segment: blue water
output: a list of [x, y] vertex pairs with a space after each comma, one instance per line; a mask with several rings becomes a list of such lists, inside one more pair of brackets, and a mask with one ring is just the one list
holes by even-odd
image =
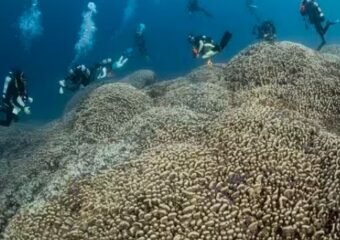
[[[224, 53], [218, 56], [215, 61], [226, 61], [246, 46], [256, 41], [251, 33], [256, 20], [247, 11], [243, 0], [201, 0], [201, 4], [211, 11], [215, 17], [210, 19], [200, 15], [191, 16], [185, 11], [186, 5], [186, 0], [136, 0], [136, 8], [129, 22], [123, 25], [122, 21], [125, 7], [128, 0], [94, 0], [97, 6], [98, 13], [94, 18], [97, 28], [94, 46], [87, 56], [81, 59], [82, 63], [91, 64], [109, 56], [115, 59], [127, 48], [133, 45], [133, 36], [136, 26], [139, 22], [143, 22], [147, 25], [146, 35], [147, 45], [150, 55], [151, 61], [147, 62], [141, 59], [135, 59], [123, 70], [116, 72], [119, 77], [141, 68], [149, 68], [155, 71], [160, 78], [169, 78], [183, 74], [204, 63], [192, 58], [190, 48], [186, 39], [187, 33], [202, 34], [207, 34], [218, 41], [225, 29], [231, 31], [234, 36]], [[55, 1], [43, 0], [39, 1], [39, 7], [42, 13], [43, 34], [33, 41], [30, 48], [26, 49], [21, 39], [18, 27], [18, 20], [25, 10], [30, 7], [32, 1], [1, 0], [0, 27], [0, 78], [3, 79], [10, 68], [14, 66], [19, 67], [25, 71], [29, 80], [29, 91], [36, 101], [32, 107], [33, 113], [28, 120], [39, 122], [59, 117], [68, 99], [58, 95], [58, 80], [62, 79], [75, 55], [74, 46], [78, 39], [78, 34], [82, 19], [82, 14], [86, 8], [88, 1], [80, 0], [59, 0]], [[258, 0], [259, 13], [262, 18], [273, 20], [277, 26], [279, 40], [287, 40], [302, 43], [313, 48], [317, 46], [320, 40], [312, 27], [306, 32], [303, 20], [299, 13], [300, 0], [279, 1], [275, 0]], [[327, 18], [332, 19], [340, 18], [340, 2], [336, 0], [320, 0], [319, 2]], [[328, 43], [340, 43], [340, 25], [331, 29], [327, 35]]]

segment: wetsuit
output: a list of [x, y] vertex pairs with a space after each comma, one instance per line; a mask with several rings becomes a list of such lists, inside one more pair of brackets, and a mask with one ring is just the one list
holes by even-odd
[[0, 126], [9, 126], [13, 120], [18, 120], [18, 115], [22, 108], [28, 115], [30, 111], [26, 104], [29, 99], [26, 89], [26, 85], [22, 76], [22, 72], [10, 72], [8, 77], [6, 77], [3, 90], [2, 103], [0, 107], [0, 112], [6, 116], [0, 120]]
[[193, 53], [195, 57], [198, 56], [202, 55], [202, 58], [209, 50], [213, 50], [217, 51], [218, 49], [218, 47], [211, 38], [204, 35], [200, 35], [202, 36], [197, 36], [193, 38], [192, 42], [193, 48]]
[[220, 42], [220, 44], [216, 44], [212, 39], [212, 38], [202, 35], [202, 36], [191, 37], [191, 41], [193, 48], [193, 56], [196, 57], [202, 56], [202, 59], [209, 59], [223, 50], [229, 42], [232, 36], [232, 34], [228, 32], [225, 32]]
[[70, 71], [69, 75], [65, 78], [66, 84], [66, 88], [72, 91], [74, 91], [78, 89], [81, 86], [85, 87], [86, 86], [90, 84], [91, 80], [90, 76], [91, 76], [90, 71], [89, 69], [80, 65]]
[[144, 34], [142, 33], [136, 32], [135, 35], [135, 43], [138, 50], [141, 56], [146, 57], [148, 57], [148, 54], [146, 46], [146, 42], [144, 36]]
[[336, 24], [331, 22], [327, 21], [325, 27], [321, 24], [325, 21], [325, 17], [324, 14], [316, 1], [312, 0], [303, 0], [300, 9], [301, 16], [308, 17], [310, 23], [314, 26], [322, 41], [317, 50], [320, 50], [326, 43], [325, 37], [324, 37], [328, 30], [331, 25]]
[[261, 24], [261, 25], [257, 27], [257, 31], [258, 39], [259, 39], [267, 41], [274, 41], [276, 37], [276, 29], [274, 25], [271, 21], [266, 21]]

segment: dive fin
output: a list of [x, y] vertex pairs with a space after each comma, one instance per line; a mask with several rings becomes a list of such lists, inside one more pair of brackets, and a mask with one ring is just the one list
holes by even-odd
[[222, 51], [227, 45], [231, 39], [232, 38], [232, 34], [231, 33], [227, 31], [228, 32], [225, 32], [220, 42], [220, 50]]

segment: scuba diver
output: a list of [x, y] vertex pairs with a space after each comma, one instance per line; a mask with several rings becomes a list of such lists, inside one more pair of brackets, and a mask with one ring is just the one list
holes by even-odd
[[256, 37], [261, 40], [271, 42], [275, 41], [276, 37], [276, 28], [273, 22], [271, 21], [264, 21], [261, 25], [257, 26], [254, 27], [253, 34], [258, 36]]
[[198, 1], [199, 0], [188, 0], [187, 8], [189, 13], [192, 14], [196, 12], [200, 12], [204, 14], [206, 16], [211, 18], [212, 16], [213, 18], [213, 15], [205, 9], [201, 7]]
[[[99, 73], [100, 72], [97, 78], [97, 79], [101, 79], [111, 77], [113, 76], [112, 61], [111, 57], [106, 59], [102, 60], [99, 64], [95, 65], [94, 69], [99, 69]], [[92, 72], [91, 70], [90, 72]]]
[[135, 34], [135, 43], [138, 50], [141, 56], [146, 57], [144, 58], [149, 59], [148, 52], [147, 53], [146, 43], [144, 35], [146, 27], [145, 24], [141, 23], [138, 26], [137, 30]]
[[13, 120], [18, 122], [18, 117], [19, 113], [23, 110], [25, 114], [30, 115], [31, 113], [30, 106], [29, 108], [28, 104], [33, 102], [33, 98], [29, 97], [27, 93], [27, 88], [26, 84], [27, 82], [25, 76], [23, 72], [19, 70], [14, 70], [9, 72], [9, 75], [5, 79], [3, 90], [2, 101], [0, 108], [0, 113], [5, 115], [5, 119], [0, 119], [0, 126], [6, 126], [6, 127], [10, 126]]
[[246, 0], [246, 7], [250, 14], [254, 15], [258, 23], [259, 22], [261, 21], [261, 18], [259, 16], [257, 11], [258, 7], [258, 6], [254, 4], [254, 0]]
[[[322, 49], [322, 47], [326, 44], [325, 35], [329, 29], [329, 27], [338, 23], [339, 23], [339, 20], [338, 20], [334, 22], [326, 21], [325, 26], [321, 24], [325, 21], [325, 17], [324, 14], [318, 4], [315, 0], [302, 0], [302, 2], [300, 8], [300, 12], [303, 17], [304, 17], [306, 23], [306, 17], [310, 18], [309, 19], [310, 24], [314, 25], [314, 26], [322, 41], [318, 47], [317, 49], [318, 51]], [[306, 26], [307, 28], [307, 23]]]
[[119, 69], [125, 66], [125, 65], [128, 61], [130, 57], [131, 57], [133, 53], [133, 49], [132, 48], [128, 48], [128, 50], [127, 48], [116, 62], [112, 64], [112, 68], [115, 69]]
[[68, 74], [65, 78], [64, 80], [60, 80], [59, 82], [60, 88], [59, 87], [59, 92], [61, 95], [64, 94], [64, 90], [65, 88], [73, 92], [88, 85], [94, 80], [91, 76], [91, 71], [84, 65], [79, 65], [75, 67], [71, 69], [70, 69]]
[[193, 57], [196, 58], [202, 57], [200, 58], [204, 59], [208, 59], [207, 63], [210, 67], [212, 65], [211, 58], [212, 57], [221, 52], [227, 45], [231, 39], [232, 35], [229, 31], [225, 32], [219, 44], [216, 44], [212, 39], [212, 38], [202, 35], [201, 36], [197, 36], [189, 35], [188, 38], [189, 43], [192, 44], [192, 49]]

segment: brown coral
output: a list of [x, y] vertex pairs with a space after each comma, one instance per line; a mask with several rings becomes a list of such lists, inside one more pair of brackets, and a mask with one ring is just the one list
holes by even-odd
[[[59, 198], [35, 213], [23, 213], [11, 222], [7, 232], [7, 239], [18, 239], [25, 236], [29, 239], [37, 238], [64, 239], [187, 239], [216, 239], [220, 238], [233, 239], [266, 239], [309, 238], [321, 235], [329, 239], [337, 237], [339, 224], [339, 195], [328, 195], [339, 191], [339, 181], [335, 180], [336, 163], [340, 158], [337, 150], [340, 146], [337, 140], [329, 137], [312, 124], [304, 122], [302, 118], [288, 111], [285, 116], [271, 108], [265, 108], [254, 105], [250, 108], [240, 109], [222, 116], [207, 127], [205, 139], [200, 145], [178, 144], [157, 147], [146, 152], [135, 161], [116, 166], [112, 171], [95, 177], [87, 178], [70, 185], [68, 190]], [[306, 152], [306, 146], [316, 145], [319, 147]]]
[[89, 95], [92, 91], [105, 84], [114, 83], [123, 83], [128, 84], [138, 89], [140, 89], [144, 88], [149, 85], [155, 83], [156, 79], [155, 73], [149, 70], [139, 70], [130, 75], [127, 76], [120, 80], [112, 79], [104, 81], [98, 81], [77, 92], [68, 102], [65, 108], [64, 113], [66, 115], [71, 114], [73, 113], [69, 113], [73, 110], [75, 110], [80, 107], [79, 106], [85, 99], [89, 97]]
[[123, 83], [128, 84], [138, 89], [142, 89], [156, 82], [156, 76], [154, 72], [149, 70], [139, 70], [128, 76], [120, 80], [119, 82]]
[[183, 86], [179, 86], [169, 91], [163, 96], [156, 99], [157, 104], [161, 106], [178, 106], [185, 107], [193, 111], [200, 113], [207, 114], [212, 117], [213, 117], [226, 110], [231, 106], [231, 101], [232, 93], [220, 86], [215, 84], [209, 83], [199, 83], [193, 84], [187, 84]]
[[132, 119], [134, 115], [145, 111], [152, 106], [152, 100], [145, 94], [141, 92], [129, 85], [120, 83], [118, 84], [107, 84], [94, 90], [78, 109], [73, 120], [73, 131], [80, 142], [87, 142], [91, 143], [102, 140], [112, 139], [119, 129], [121, 124], [123, 124]]
[[340, 130], [337, 123], [339, 119], [340, 91], [340, 59], [324, 56], [302, 46], [297, 44], [284, 42], [273, 44], [264, 43], [252, 46], [242, 52], [228, 63], [225, 69], [225, 80], [222, 84], [239, 92], [239, 98], [239, 104], [249, 104], [255, 102], [267, 106], [275, 106], [281, 109], [289, 109], [303, 113], [306, 118], [312, 118], [319, 121], [322, 121], [325, 126], [333, 131]]
[[178, 142], [196, 142], [200, 137], [201, 130], [203, 122], [206, 122], [208, 117], [190, 110], [177, 107], [172, 108], [168, 107], [156, 107], [149, 110], [136, 116], [130, 121], [124, 125], [119, 134], [119, 138], [126, 142], [136, 144], [135, 147], [140, 151], [163, 144], [172, 144]]
[[321, 52], [323, 53], [335, 55], [339, 57], [340, 57], [340, 45], [336, 44], [330, 44], [332, 45], [327, 45], [322, 48]]
[[[25, 206], [10, 220], [5, 232], [5, 240], [28, 239], [136, 239], [179, 240], [200, 239], [204, 240], [255, 239], [339, 239], [340, 221], [340, 138], [324, 131], [326, 117], [339, 115], [336, 110], [339, 75], [337, 59], [321, 55], [299, 45], [285, 42], [274, 45], [261, 44], [250, 47], [235, 58], [224, 67], [216, 69], [201, 68], [178, 81], [159, 83], [148, 88], [146, 92], [124, 85], [109, 84], [93, 91], [77, 111], [78, 121], [71, 122], [77, 126], [67, 131], [77, 147], [64, 150], [79, 157], [63, 160], [70, 170], [75, 167], [81, 172], [93, 174], [82, 177], [78, 174], [69, 176], [67, 188], [61, 183], [58, 195], [45, 201], [33, 201], [30, 208]], [[112, 120], [98, 132], [94, 126], [88, 134], [81, 129], [88, 124], [101, 126], [103, 119], [96, 113], [102, 113]], [[114, 140], [108, 147], [100, 143]], [[113, 100], [113, 107], [103, 100]], [[87, 167], [94, 163], [100, 162], [99, 166]], [[52, 138], [50, 144], [56, 143]], [[61, 176], [59, 171], [54, 174]], [[61, 179], [56, 177], [53, 182]], [[94, 105], [97, 109], [92, 112]]]

